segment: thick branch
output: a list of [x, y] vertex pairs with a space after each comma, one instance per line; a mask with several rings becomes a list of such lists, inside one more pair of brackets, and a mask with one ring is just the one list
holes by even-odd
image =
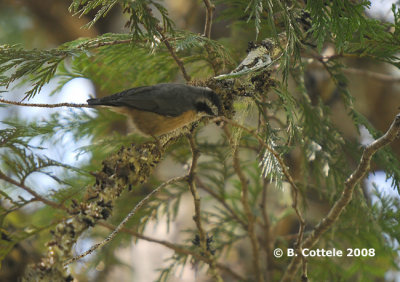
[[71, 248], [83, 232], [96, 224], [101, 220], [107, 219], [113, 211], [113, 201], [118, 198], [125, 188], [138, 183], [143, 183], [151, 173], [153, 168], [161, 159], [163, 152], [157, 144], [148, 142], [140, 145], [133, 145], [127, 148], [123, 148], [117, 153], [104, 160], [102, 170], [96, 174], [96, 183], [92, 186], [87, 187], [83, 200], [80, 204], [75, 201], [68, 207], [68, 213], [72, 215], [71, 217], [58, 224], [52, 232], [52, 241], [47, 243], [48, 250], [47, 254], [40, 263], [30, 266], [24, 277], [23, 281], [59, 281], [67, 278], [63, 264], [65, 260], [71, 257]]
[[67, 260], [64, 264], [64, 267], [92, 253], [99, 248], [104, 246], [116, 236], [126, 224], [136, 213], [142, 206], [149, 202], [152, 196], [156, 194], [160, 191], [165, 187], [171, 184], [184, 180], [187, 177], [183, 176], [184, 177], [179, 177], [173, 178], [163, 183], [151, 192], [137, 204], [113, 231], [108, 237], [101, 242], [92, 246], [91, 248], [80, 255]]
[[[344, 183], [344, 189], [339, 199], [335, 203], [329, 212], [315, 227], [309, 236], [304, 241], [301, 246], [304, 248], [310, 248], [314, 246], [325, 232], [336, 222], [346, 207], [350, 203], [356, 185], [364, 178], [369, 169], [372, 157], [378, 150], [394, 141], [400, 133], [400, 114], [398, 114], [391, 125], [388, 131], [381, 137], [365, 147], [359, 165]], [[285, 274], [282, 279], [282, 281], [293, 281], [297, 271], [301, 262], [301, 257], [298, 256], [293, 258], [287, 269]]]

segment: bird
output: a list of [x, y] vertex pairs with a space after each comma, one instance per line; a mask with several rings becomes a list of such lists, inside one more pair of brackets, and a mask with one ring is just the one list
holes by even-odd
[[126, 115], [133, 123], [135, 127], [142, 135], [149, 136], [156, 138], [160, 136], [177, 130], [205, 116], [215, 117], [221, 114], [222, 108], [220, 98], [215, 92], [208, 88], [175, 83], [162, 83], [154, 85], [133, 88], [105, 97], [88, 99], [87, 102], [92, 107], [103, 106], [108, 107], [114, 111]]

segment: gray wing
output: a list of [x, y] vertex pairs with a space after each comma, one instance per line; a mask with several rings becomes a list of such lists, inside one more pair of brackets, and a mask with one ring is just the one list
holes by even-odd
[[102, 98], [86, 100], [89, 105], [97, 105], [123, 107], [131, 107], [140, 110], [147, 111], [170, 116], [178, 116], [186, 111], [194, 109], [194, 100], [193, 96], [202, 92], [204, 88], [195, 87], [182, 84], [171, 84], [168, 83], [164, 84], [157, 84], [157, 85], [134, 88], [109, 96]]

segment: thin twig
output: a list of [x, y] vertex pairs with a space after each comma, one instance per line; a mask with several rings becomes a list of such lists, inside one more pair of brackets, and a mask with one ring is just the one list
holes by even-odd
[[272, 148], [257, 134], [253, 131], [244, 126], [236, 122], [225, 117], [218, 117], [213, 120], [216, 121], [223, 121], [241, 129], [254, 136], [263, 147], [274, 155], [274, 156], [279, 163], [285, 176], [287, 180], [291, 185], [292, 189], [291, 188], [293, 200], [292, 207], [295, 211], [297, 216], [300, 223], [298, 237], [295, 245], [297, 249], [297, 253], [299, 253], [301, 258], [301, 243], [303, 239], [305, 225], [305, 221], [298, 207], [298, 198], [299, 190], [293, 179], [290, 174], [286, 165], [281, 157], [278, 152], [277, 152]]
[[[208, 37], [206, 38], [211, 38], [211, 32], [213, 17], [213, 13], [215, 9], [215, 5], [209, 0], [203, 0], [204, 3], [206, 7], [206, 15], [204, 31], [203, 36]], [[216, 57], [211, 47], [207, 42], [204, 46], [204, 47], [208, 55], [207, 57], [207, 61], [212, 67], [215, 77], [218, 73], [220, 68], [218, 67], [220, 66], [219, 62], [219, 58]]]
[[[275, 238], [272, 238], [271, 233], [271, 226], [269, 217], [267, 209], [267, 193], [270, 181], [265, 177], [263, 177], [263, 184], [262, 197], [260, 205], [261, 214], [263, 219], [263, 223], [261, 225], [263, 229], [263, 235], [264, 243], [260, 245], [262, 245], [265, 251], [265, 266], [264, 273], [266, 282], [272, 280], [270, 269], [272, 269], [273, 258], [272, 255], [272, 249], [274, 245]], [[267, 105], [267, 98], [263, 94], [261, 98], [262, 102], [262, 112], [265, 113], [267, 118], [262, 118], [262, 114], [259, 112], [259, 123], [257, 131], [260, 132], [262, 128], [267, 128], [267, 121], [276, 120], [280, 125], [283, 129], [284, 125], [282, 121], [274, 114], [269, 112]]]
[[34, 191], [34, 190], [23, 184], [18, 182], [11, 178], [1, 172], [0, 173], [0, 179], [1, 179], [16, 186], [21, 188], [30, 194], [37, 200], [44, 203], [45, 204], [57, 209], [61, 209], [66, 210], [66, 208], [64, 205], [54, 202], [43, 197], [39, 194]]
[[187, 82], [191, 81], [191, 77], [188, 74], [181, 59], [177, 56], [175, 51], [174, 49], [169, 42], [167, 37], [164, 34], [163, 29], [159, 26], [158, 25], [157, 29], [160, 34], [162, 41], [165, 45], [169, 51], [172, 57], [173, 58], [180, 69], [184, 78]]
[[185, 180], [186, 176], [179, 177], [173, 178], [163, 183], [151, 192], [137, 204], [121, 222], [109, 236], [101, 242], [92, 246], [91, 248], [83, 253], [64, 262], [64, 267], [92, 253], [97, 249], [103, 246], [113, 239], [133, 216], [135, 215], [138, 210], [150, 200], [152, 196], [156, 194], [168, 185]]
[[26, 103], [14, 101], [12, 101], [0, 98], [0, 103], [14, 105], [20, 106], [35, 107], [49, 108], [64, 107], [86, 108], [93, 108], [93, 106], [86, 104], [65, 103], [49, 104], [48, 104]]
[[206, 7], [206, 18], [204, 32], [204, 36], [207, 36], [205, 37], [210, 38], [211, 32], [212, 20], [213, 16], [213, 12], [215, 8], [215, 5], [212, 4], [210, 0], [203, 0], [204, 3]]
[[222, 196], [218, 195], [218, 193], [217, 193], [205, 185], [200, 178], [196, 176], [196, 182], [200, 188], [208, 193], [225, 207], [225, 208], [230, 214], [232, 218], [242, 225], [242, 226], [245, 230], [249, 227], [247, 227], [247, 223], [242, 219], [239, 216], [229, 205]]
[[[197, 252], [188, 249], [183, 246], [176, 244], [163, 240], [156, 239], [139, 233], [134, 230], [123, 227], [121, 231], [129, 234], [136, 237], [136, 238], [155, 243], [166, 247], [174, 251], [174, 252], [189, 256], [190, 255], [194, 257], [195, 259], [203, 261], [210, 264], [210, 260], [207, 257], [203, 256]], [[224, 271], [229, 274], [236, 279], [241, 281], [245, 281], [245, 278], [240, 275], [225, 265], [220, 263], [216, 263], [216, 267]], [[99, 225], [103, 226], [111, 230], [115, 230], [116, 226], [106, 222], [99, 222]]]
[[[315, 226], [310, 235], [306, 238], [302, 244], [302, 248], [310, 248], [314, 246], [325, 232], [338, 220], [341, 214], [350, 202], [356, 185], [364, 178], [369, 169], [372, 157], [378, 150], [394, 141], [400, 133], [400, 114], [398, 114], [388, 130], [384, 135], [367, 146], [365, 148], [362, 154], [360, 162], [358, 166], [354, 171], [347, 179], [344, 183], [344, 189], [339, 199], [334, 204], [326, 216]], [[297, 256], [292, 259], [281, 281], [293, 281], [297, 271], [301, 262], [301, 257]]]
[[[342, 69], [343, 72], [348, 74], [352, 74], [363, 75], [369, 78], [380, 80], [383, 82], [392, 83], [399, 83], [400, 81], [400, 77], [372, 71], [362, 69], [352, 68], [347, 67]], [[336, 54], [329, 56], [322, 56], [318, 54], [314, 54], [316, 55], [312, 55], [312, 58], [316, 59], [329, 71], [326, 65], [329, 61], [342, 57], [354, 57], [358, 58], [361, 56], [354, 54]], [[373, 58], [375, 57], [371, 56], [369, 57]]]
[[248, 196], [249, 192], [248, 185], [248, 181], [245, 176], [240, 166], [240, 162], [238, 154], [239, 151], [236, 142], [234, 142], [230, 133], [226, 126], [224, 126], [224, 131], [228, 138], [230, 143], [233, 148], [233, 165], [235, 172], [238, 176], [241, 183], [241, 201], [248, 221], [248, 225], [247, 232], [250, 238], [252, 248], [253, 260], [253, 265], [256, 278], [257, 281], [261, 282], [263, 281], [263, 277], [260, 266], [259, 255], [259, 246], [257, 238], [255, 231], [255, 218], [253, 214], [249, 205], [249, 201]]
[[[196, 175], [195, 178], [196, 183], [200, 189], [204, 190], [208, 193], [225, 207], [226, 210], [230, 213], [231, 217], [241, 224], [246, 231], [247, 227], [247, 223], [242, 219], [240, 217], [229, 205], [222, 196], [221, 196], [216, 192], [208, 187], [202, 180], [201, 178]], [[173, 153], [173, 152], [169, 153], [175, 157], [177, 156]], [[182, 166], [187, 164], [185, 162], [181, 162]], [[256, 149], [254, 148], [249, 148], [252, 149]]]
[[[378, 80], [389, 83], [398, 83], [400, 82], [400, 78], [399, 76], [395, 76], [383, 73], [376, 72], [363, 69], [353, 68], [345, 66], [347, 67], [342, 69], [343, 73], [361, 75]], [[329, 56], [321, 56], [318, 54], [314, 54], [316, 55], [311, 55], [310, 57], [315, 59], [321, 63], [325, 67], [326, 63], [334, 59], [340, 58], [341, 56], [340, 54], [336, 54]]]
[[266, 178], [264, 178], [263, 181], [262, 199], [260, 205], [261, 213], [264, 221], [262, 225], [264, 238], [264, 244], [262, 244], [264, 249], [265, 249], [266, 263], [266, 268], [265, 273], [266, 281], [270, 281], [271, 279], [269, 272], [270, 265], [272, 262], [272, 247], [274, 244], [274, 242], [271, 237], [270, 221], [269, 218], [267, 211], [267, 196], [268, 182]]
[[196, 146], [194, 138], [193, 133], [188, 134], [188, 138], [189, 142], [192, 152], [192, 163], [189, 171], [188, 178], [188, 184], [194, 200], [195, 214], [193, 218], [196, 224], [199, 234], [199, 238], [200, 246], [203, 250], [206, 256], [210, 261], [209, 265], [210, 267], [210, 271], [216, 281], [223, 281], [221, 277], [216, 269], [216, 263], [214, 257], [210, 252], [207, 246], [207, 238], [206, 233], [202, 225], [201, 216], [201, 202], [199, 194], [198, 194], [195, 182], [195, 178], [198, 160], [200, 156], [200, 153]]
[[93, 48], [97, 48], [105, 46], [116, 45], [120, 44], [131, 43], [132, 41], [132, 39], [127, 39], [123, 40], [116, 40], [105, 42], [97, 42], [95, 41], [82, 43], [75, 48], [85, 48], [89, 49]]
[[190, 190], [192, 194], [194, 199], [195, 213], [194, 220], [199, 231], [200, 242], [206, 242], [206, 235], [204, 230], [202, 226], [200, 209], [201, 209], [200, 200], [194, 180], [195, 178], [195, 171], [197, 168], [197, 163], [200, 156], [200, 154], [195, 144], [194, 138], [192, 134], [188, 134], [188, 138], [192, 152], [192, 161], [189, 173], [188, 182], [189, 182]]
[[366, 77], [375, 79], [380, 80], [383, 82], [394, 83], [400, 82], [400, 77], [396, 77], [391, 75], [375, 72], [370, 71], [362, 69], [352, 68], [344, 68], [341, 70], [345, 73], [350, 74], [354, 74], [366, 76]]

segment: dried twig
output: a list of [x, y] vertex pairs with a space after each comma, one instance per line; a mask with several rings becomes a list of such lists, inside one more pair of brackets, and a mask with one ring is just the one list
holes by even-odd
[[97, 42], [94, 40], [90, 42], [85, 42], [77, 46], [76, 48], [87, 48], [85, 49], [97, 48], [105, 46], [108, 46], [122, 44], [131, 43], [132, 41], [132, 39], [126, 39], [124, 40], [115, 40], [106, 42], [102, 41]]
[[232, 218], [242, 225], [243, 229], [247, 229], [247, 223], [242, 219], [240, 217], [229, 205], [222, 196], [218, 195], [218, 193], [217, 193], [205, 185], [199, 177], [196, 177], [196, 182], [200, 188], [208, 193], [215, 199], [222, 204], [227, 211], [228, 211]]
[[[195, 259], [203, 261], [209, 264], [210, 263], [210, 259], [198, 253], [183, 246], [176, 244], [163, 240], [156, 239], [139, 233], [134, 230], [123, 227], [121, 231], [129, 234], [136, 237], [136, 238], [155, 243], [166, 247], [174, 251], [174, 252], [189, 256], [190, 255], [194, 257]], [[245, 278], [240, 275], [227, 266], [223, 264], [217, 262], [216, 267], [224, 271], [236, 279], [240, 281], [245, 281]], [[115, 230], [116, 226], [113, 225], [106, 222], [99, 222], [99, 225], [103, 226], [111, 230]]]
[[354, 74], [366, 76], [366, 77], [375, 79], [379, 80], [383, 82], [392, 83], [396, 83], [400, 82], [400, 77], [396, 77], [391, 75], [375, 72], [362, 69], [352, 68], [344, 68], [341, 70], [345, 73], [350, 74]]
[[[223, 205], [226, 210], [228, 211], [232, 218], [242, 225], [243, 229], [247, 229], [247, 224], [232, 208], [225, 200], [223, 197], [213, 190], [208, 187], [202, 180], [201, 178], [196, 175], [195, 176], [195, 181], [199, 188], [205, 191], [209, 194], [216, 200]], [[183, 165], [186, 165], [186, 162], [179, 162]], [[172, 151], [170, 154], [176, 157], [176, 156]], [[255, 148], [250, 148], [253, 149]]]
[[135, 215], [138, 210], [150, 200], [152, 196], [156, 194], [160, 191], [165, 187], [169, 185], [177, 182], [182, 181], [187, 177], [186, 176], [173, 178], [163, 183], [151, 192], [137, 204], [121, 222], [106, 239], [99, 243], [94, 245], [88, 250], [81, 254], [68, 260], [64, 263], [64, 267], [92, 253], [99, 248], [104, 246], [116, 236], [126, 224], [129, 220], [131, 218]]
[[206, 7], [206, 18], [204, 32], [204, 36], [207, 36], [205, 37], [210, 38], [212, 22], [213, 14], [215, 7], [215, 5], [210, 2], [212, 1], [208, 0], [203, 0], [204, 3]]
[[[342, 68], [341, 71], [346, 74], [352, 74], [366, 76], [364, 77], [375, 79], [383, 82], [390, 83], [398, 83], [400, 82], [400, 78], [399, 76], [395, 76], [388, 74], [372, 71], [367, 70], [363, 69], [347, 67], [346, 65], [346, 68]], [[342, 57], [342, 55], [340, 54], [333, 54], [335, 55], [328, 56], [312, 55], [311, 58], [313, 58], [320, 62], [323, 66], [325, 69], [326, 67], [326, 63], [332, 60]], [[345, 56], [343, 55], [343, 57], [347, 57]]]
[[295, 211], [298, 218], [300, 224], [299, 229], [298, 236], [295, 244], [297, 251], [301, 256], [301, 244], [304, 235], [305, 221], [298, 207], [298, 198], [299, 190], [293, 179], [290, 174], [286, 165], [281, 157], [278, 152], [277, 152], [272, 148], [257, 134], [253, 131], [244, 126], [232, 120], [228, 119], [224, 117], [219, 117], [214, 119], [214, 121], [223, 121], [241, 129], [254, 136], [258, 141], [260, 145], [261, 145], [267, 150], [273, 154], [277, 161], [278, 161], [287, 180], [291, 184], [292, 190], [291, 188], [293, 200], [292, 206]]
[[[342, 69], [343, 73], [361, 75], [378, 80], [389, 83], [399, 83], [400, 81], [400, 77], [382, 73], [367, 70], [347, 67]], [[326, 65], [329, 61], [337, 59], [343, 57], [352, 57], [359, 58], [360, 56], [356, 54], [336, 54], [329, 56], [322, 56], [318, 54], [312, 55], [312, 59], [313, 58], [319, 61], [329, 73], [329, 70]]]
[[[203, 36], [208, 37], [206, 38], [211, 38], [211, 30], [213, 17], [213, 13], [215, 9], [215, 5], [209, 0], [203, 0], [204, 3], [206, 7], [206, 15], [204, 31]], [[214, 72], [215, 77], [219, 72], [220, 68], [219, 58], [217, 58], [210, 45], [208, 43], [204, 45], [204, 47], [208, 55], [206, 60], [211, 66]]]
[[263, 182], [262, 199], [260, 205], [261, 212], [263, 220], [262, 229], [263, 227], [264, 237], [264, 244], [262, 244], [262, 248], [263, 247], [265, 251], [266, 261], [266, 268], [265, 273], [266, 281], [270, 281], [272, 277], [269, 277], [269, 272], [268, 270], [270, 265], [272, 261], [272, 246], [274, 245], [274, 241], [271, 237], [271, 233], [269, 216], [268, 216], [266, 204], [267, 204], [267, 197], [268, 181], [264, 177]]
[[187, 82], [191, 81], [191, 77], [188, 74], [182, 61], [177, 55], [174, 49], [168, 40], [168, 39], [165, 35], [163, 29], [159, 26], [158, 25], [157, 29], [160, 34], [162, 41], [165, 45], [173, 58], [180, 69], [184, 78]]
[[[329, 212], [315, 227], [309, 236], [304, 241], [301, 246], [303, 248], [310, 248], [314, 246], [325, 232], [337, 221], [343, 211], [350, 202], [352, 198], [352, 195], [356, 186], [365, 176], [369, 169], [372, 157], [378, 150], [394, 141], [400, 133], [400, 114], [398, 114], [388, 130], [384, 135], [367, 146], [365, 148], [362, 154], [360, 162], [358, 166], [352, 174], [347, 179], [344, 184], [344, 189], [339, 199], [335, 203]], [[300, 256], [294, 256], [281, 281], [293, 281], [302, 259]]]
[[68, 208], [68, 212], [71, 216], [58, 224], [52, 232], [52, 240], [47, 243], [48, 252], [41, 260], [28, 268], [24, 276], [25, 281], [54, 281], [68, 278], [63, 263], [71, 257], [71, 251], [72, 247], [84, 231], [97, 224], [98, 221], [103, 220], [109, 217], [113, 210], [113, 201], [118, 198], [124, 189], [130, 185], [135, 185], [138, 183], [143, 183], [151, 173], [154, 167], [161, 159], [163, 152], [159, 146], [155, 143], [148, 142], [143, 144], [130, 146], [126, 148], [122, 148], [116, 153], [110, 156], [103, 161], [102, 169], [96, 175], [96, 183], [87, 187], [84, 197], [84, 200], [80, 203], [74, 200]]
[[12, 101], [0, 98], [0, 103], [14, 105], [20, 106], [35, 107], [49, 108], [64, 107], [86, 108], [93, 108], [93, 106], [86, 104], [65, 103], [49, 104], [48, 104], [26, 103], [14, 101]]
[[253, 265], [256, 278], [257, 281], [261, 282], [263, 281], [263, 277], [260, 266], [259, 253], [259, 246], [257, 238], [255, 231], [255, 218], [253, 214], [249, 205], [249, 201], [248, 196], [249, 192], [248, 187], [248, 181], [245, 176], [241, 168], [238, 153], [238, 148], [236, 142], [234, 142], [230, 133], [226, 126], [224, 128], [225, 134], [226, 134], [233, 149], [233, 165], [235, 172], [238, 176], [241, 183], [241, 201], [248, 221], [247, 230], [248, 235], [249, 235], [252, 248], [253, 260]]
[[196, 187], [195, 180], [196, 171], [197, 167], [197, 163], [200, 156], [200, 153], [196, 146], [193, 134], [188, 134], [188, 138], [189, 142], [192, 152], [192, 162], [188, 176], [188, 181], [190, 190], [193, 196], [194, 201], [195, 213], [193, 220], [195, 221], [199, 234], [199, 240], [200, 246], [203, 250], [206, 257], [210, 260], [209, 264], [211, 273], [216, 281], [223, 281], [221, 277], [216, 269], [216, 264], [215, 260], [213, 256], [210, 252], [207, 246], [207, 237], [201, 222], [201, 201]]
[[34, 191], [34, 190], [24, 184], [17, 181], [0, 172], [0, 179], [1, 179], [9, 183], [21, 188], [33, 196], [35, 200], [39, 201], [54, 208], [66, 210], [66, 207], [62, 204], [57, 203], [47, 199], [42, 196]]

